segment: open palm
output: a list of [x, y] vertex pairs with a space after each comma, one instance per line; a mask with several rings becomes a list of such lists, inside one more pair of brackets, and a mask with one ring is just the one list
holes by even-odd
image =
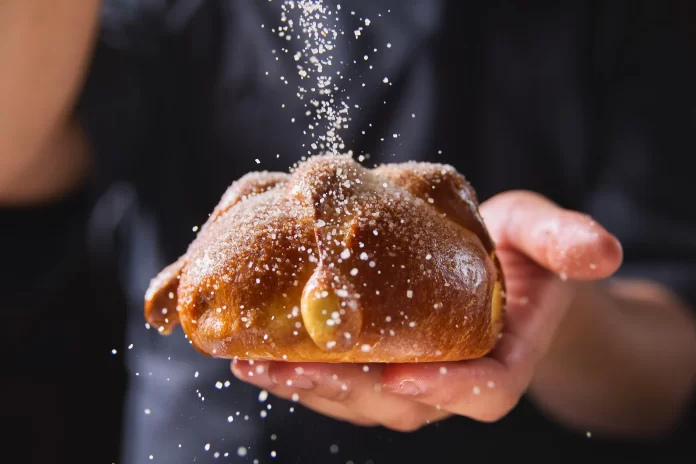
[[322, 414], [362, 425], [382, 425], [396, 430], [413, 431], [431, 422], [454, 414], [488, 422], [502, 418], [515, 406], [528, 387], [537, 365], [549, 348], [556, 330], [574, 298], [578, 282], [603, 279], [614, 273], [621, 264], [622, 254], [619, 242], [592, 219], [582, 214], [562, 209], [545, 198], [530, 192], [506, 192], [481, 204], [481, 213], [496, 244], [506, 281], [507, 301], [506, 325], [495, 348], [488, 356], [475, 360], [458, 362], [407, 364], [341, 364], [262, 362], [233, 362], [232, 369], [237, 377], [281, 397], [298, 401]]

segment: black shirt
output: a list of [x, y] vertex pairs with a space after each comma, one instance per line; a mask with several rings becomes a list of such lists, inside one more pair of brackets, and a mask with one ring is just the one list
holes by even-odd
[[[543, 418], [526, 399], [501, 423], [485, 425], [457, 417], [410, 434], [355, 427], [315, 415], [300, 406], [276, 399], [258, 402], [258, 390], [234, 380], [225, 361], [204, 358], [191, 348], [180, 331], [166, 338], [144, 328], [142, 298], [150, 278], [183, 252], [229, 183], [250, 170], [286, 170], [307, 152], [305, 104], [295, 96], [299, 80], [292, 55], [281, 50], [289, 44], [270, 30], [280, 25], [280, 1], [105, 1], [100, 37], [78, 110], [98, 162], [89, 190], [100, 194], [96, 207], [64, 206], [77, 218], [55, 220], [57, 232], [88, 223], [87, 234], [70, 249], [65, 240], [46, 243], [43, 247], [64, 258], [89, 243], [90, 265], [110, 269], [105, 275], [91, 273], [93, 294], [110, 280], [121, 282], [126, 302], [93, 296], [103, 307], [97, 314], [116, 334], [126, 316], [125, 333], [114, 359], [125, 361], [128, 382], [123, 433], [124, 453], [119, 462], [214, 463], [216, 459], [245, 462], [333, 463], [460, 462], [468, 458], [500, 463], [512, 456], [528, 456], [544, 462], [609, 452], [645, 453], [652, 448], [603, 442], [602, 438], [564, 430]], [[349, 150], [366, 157], [364, 164], [410, 160], [451, 163], [471, 181], [482, 200], [507, 189], [529, 189], [542, 193], [564, 206], [591, 214], [623, 242], [626, 262], [618, 274], [649, 278], [666, 284], [696, 305], [696, 215], [688, 200], [692, 197], [691, 174], [684, 161], [696, 153], [696, 102], [694, 54], [683, 18], [669, 2], [465, 2], [453, 0], [345, 0], [340, 15], [346, 33], [333, 53], [345, 77], [339, 84], [350, 99], [352, 121], [343, 136]], [[76, 275], [45, 266], [28, 270], [27, 289], [43, 278], [75, 288]], [[66, 307], [67, 292], [37, 307]], [[352, 32], [365, 17], [372, 19], [357, 41]], [[249, 449], [244, 460], [236, 454], [240, 445]], [[88, 333], [95, 325], [76, 321]]]

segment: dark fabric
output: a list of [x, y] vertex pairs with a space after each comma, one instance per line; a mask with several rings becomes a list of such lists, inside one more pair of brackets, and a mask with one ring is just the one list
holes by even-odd
[[[93, 200], [85, 187], [56, 204], [25, 209], [3, 209], [0, 214], [2, 269], [0, 287], [4, 331], [0, 343], [2, 366], [0, 392], [3, 402], [1, 417], [5, 425], [3, 441], [7, 453], [21, 453], [23, 462], [82, 462], [71, 458], [78, 456], [95, 456], [114, 462], [120, 457], [120, 421], [126, 378], [120, 351], [123, 343], [126, 301], [112, 260], [101, 259], [89, 252], [89, 213]], [[112, 355], [111, 349], [117, 349], [117, 355]]]
[[[33, 313], [20, 298], [10, 311], [39, 328], [42, 312], [56, 314], [80, 301], [86, 313], [98, 306], [111, 336], [82, 348], [81, 373], [117, 360], [126, 364], [128, 384], [123, 426], [123, 463], [153, 462], [215, 462], [214, 451], [234, 462], [269, 461], [303, 463], [459, 462], [463, 459], [503, 462], [522, 455], [543, 462], [604, 457], [638, 458], [690, 456], [684, 448], [694, 433], [686, 426], [666, 444], [618, 443], [563, 429], [548, 421], [526, 399], [502, 422], [484, 426], [459, 417], [410, 434], [359, 428], [314, 415], [297, 405], [273, 399], [266, 418], [261, 418], [257, 390], [234, 380], [225, 361], [208, 359], [195, 352], [179, 331], [166, 338], [144, 327], [141, 300], [151, 276], [182, 253], [194, 235], [192, 227], [203, 223], [228, 184], [251, 169], [285, 170], [306, 153], [305, 108], [295, 95], [298, 79], [292, 54], [279, 52], [286, 42], [269, 31], [280, 23], [279, 1], [106, 0], [101, 34], [78, 110], [98, 158], [91, 189], [107, 197], [69, 200], [44, 211], [2, 212], [7, 252], [3, 275], [3, 295], [32, 294]], [[466, 2], [454, 0], [358, 0], [341, 2], [347, 38], [365, 16], [373, 20], [360, 39], [342, 43], [335, 51], [335, 62], [355, 63], [350, 80], [341, 81], [352, 104], [360, 104], [344, 136], [349, 149], [369, 157], [364, 164], [409, 160], [451, 163], [469, 178], [482, 200], [508, 189], [534, 189], [565, 206], [590, 213], [623, 241], [626, 262], [619, 274], [662, 281], [696, 306], [696, 212], [689, 201], [694, 195], [687, 161], [696, 151], [696, 108], [694, 56], [681, 15], [675, 14], [668, 2], [628, 1], [519, 2], [515, 1]], [[97, 296], [103, 286], [120, 283], [125, 304], [115, 297], [76, 298], [76, 274], [58, 266], [65, 259], [91, 276], [89, 287]], [[54, 333], [19, 362], [18, 373], [42, 359], [47, 349], [67, 349]], [[109, 404], [119, 404], [121, 389], [110, 392]], [[239, 445], [250, 448], [245, 461], [236, 455]], [[56, 290], [52, 293], [40, 291], [47, 278]], [[366, 63], [361, 57], [375, 47], [379, 51]], [[107, 341], [119, 349], [115, 358], [104, 346]], [[42, 228], [56, 231], [49, 238], [35, 232]], [[79, 330], [85, 338], [92, 328], [83, 324]], [[81, 376], [74, 386], [91, 383]], [[218, 391], [215, 382], [231, 382]], [[80, 417], [76, 423], [99, 424]], [[85, 353], [100, 353], [97, 362]]]

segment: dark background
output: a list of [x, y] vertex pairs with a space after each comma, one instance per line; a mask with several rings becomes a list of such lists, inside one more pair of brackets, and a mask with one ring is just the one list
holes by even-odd
[[[119, 462], [123, 400], [128, 382], [124, 362], [129, 341], [125, 339], [128, 277], [123, 272], [133, 221], [143, 202], [122, 179], [186, 169], [188, 158], [170, 153], [166, 165], [152, 157], [147, 168], [132, 175], [144, 158], [130, 163], [113, 163], [106, 155], [94, 181], [56, 205], [0, 211], [0, 232], [3, 239], [2, 304], [5, 329], [0, 347], [2, 356], [3, 442], [8, 462]], [[479, 460], [497, 462], [523, 458], [544, 462], [575, 461], [613, 457], [621, 462], [664, 460], [670, 462], [693, 461], [695, 436], [688, 419], [684, 427], [663, 442], [654, 444], [615, 442], [562, 429], [547, 421], [525, 400], [507, 419], [480, 428], [488, 439], [477, 447]], [[302, 462], [361, 462], [347, 452], [352, 449], [365, 448], [377, 462], [462, 462], [475, 457], [469, 454], [469, 440], [479, 440], [463, 432], [456, 446], [426, 449], [418, 443], [436, 442], [443, 425], [434, 425], [421, 432], [417, 443], [406, 435], [385, 431], [368, 434], [347, 425], [336, 425], [328, 419], [319, 419], [304, 428], [303, 415], [296, 420], [297, 437], [277, 442], [278, 456], [308, 455]], [[250, 154], [230, 172], [215, 173], [221, 179], [198, 197], [159, 202], [162, 217], [180, 214], [179, 227], [163, 245], [173, 257], [191, 238], [189, 224], [199, 223], [216, 202], [225, 184], [253, 167]], [[665, 20], [671, 25], [686, 25], [696, 46], [694, 2], [673, 2], [674, 9]], [[116, 72], [110, 55], [119, 52], [104, 46], [93, 64], [96, 76]], [[341, 451], [337, 455], [308, 451], [302, 440], [329, 443], [333, 436]], [[475, 19], [483, 7], [462, 4], [449, 11], [453, 18], [464, 13]], [[210, 31], [225, 29], [218, 17], [199, 18], [200, 28]], [[102, 93], [87, 93], [85, 115], [93, 114]], [[89, 122], [105, 134], [108, 116], [96, 114]], [[518, 7], [517, 15], [536, 17], [533, 12], [544, 11], [547, 2], [534, 2], [538, 11]], [[684, 61], [696, 60], [686, 47], [677, 52], [664, 49], [664, 54], [679, 53]], [[473, 22], [452, 32], [457, 35], [482, 29]], [[170, 144], [190, 144], [192, 140], [179, 140], [169, 126]], [[480, 114], [470, 113], [471, 126], [465, 118], [458, 127], [473, 127]], [[682, 163], [689, 177], [687, 156], [669, 158], [672, 163]], [[104, 152], [117, 153], [118, 137], [102, 139], [114, 145]], [[181, 78], [192, 83], [204, 78], [194, 72]], [[496, 192], [494, 186], [481, 189], [482, 200]], [[508, 166], [501, 175], [513, 178], [520, 173]], [[143, 60], [150, 67], [165, 72], [158, 62]], [[480, 84], [475, 75], [463, 74], [475, 86]], [[143, 195], [151, 204], [157, 195], [150, 192]], [[157, 81], [161, 93], [167, 92], [165, 82]], [[506, 2], [498, 2], [498, 8], [510, 12]], [[121, 85], [136, 87], [143, 83], [127, 81]], [[691, 208], [688, 202], [666, 207]], [[182, 34], [179, 40], [191, 39], [192, 32]], [[273, 401], [276, 408], [287, 407], [282, 401]], [[87, 86], [108, 81], [94, 78]], [[181, 206], [181, 202], [197, 203], [189, 208]], [[127, 126], [121, 136], [128, 139]], [[452, 457], [453, 448], [462, 454]], [[161, 185], [150, 183], [152, 191]], [[150, 115], [158, 121], [162, 114]], [[114, 81], [124, 78], [115, 73]], [[443, 80], [441, 86], [454, 85]]]

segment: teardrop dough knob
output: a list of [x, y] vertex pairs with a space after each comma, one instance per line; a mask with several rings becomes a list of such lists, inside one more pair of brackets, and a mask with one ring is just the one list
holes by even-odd
[[323, 265], [319, 265], [304, 287], [301, 302], [301, 313], [305, 327], [310, 337], [319, 348], [328, 352], [344, 352], [353, 348], [356, 344], [362, 328], [363, 320], [363, 310], [359, 300], [359, 296], [350, 282], [336, 269]]

